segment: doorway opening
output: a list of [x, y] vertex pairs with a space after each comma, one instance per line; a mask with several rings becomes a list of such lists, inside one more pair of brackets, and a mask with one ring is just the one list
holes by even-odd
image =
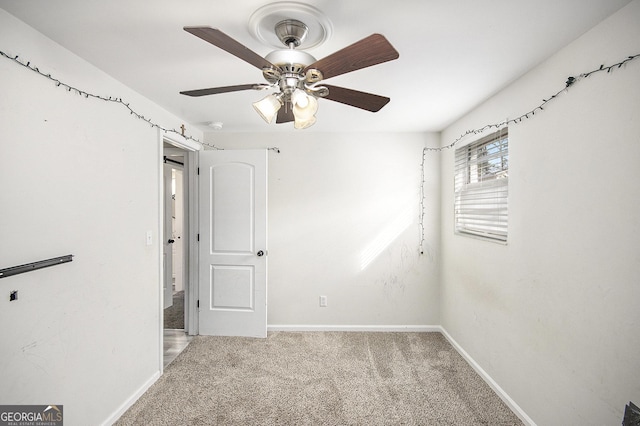
[[195, 223], [190, 214], [192, 210], [192, 175], [195, 168], [196, 155], [193, 150], [185, 148], [171, 140], [163, 139], [161, 163], [162, 225], [162, 257], [161, 308], [162, 364], [164, 369], [173, 361], [188, 344], [192, 335], [197, 334], [197, 325], [192, 318], [192, 305], [197, 297], [197, 290], [193, 284], [195, 276], [192, 272], [194, 251], [191, 245], [195, 239], [192, 235]]
[[184, 250], [183, 243], [184, 219], [184, 194], [183, 175], [184, 161], [182, 156], [170, 156], [164, 155], [165, 179], [165, 190], [164, 194], [165, 200], [165, 237], [168, 252], [164, 253], [165, 288], [166, 290], [164, 304], [164, 329], [185, 330], [185, 308]]

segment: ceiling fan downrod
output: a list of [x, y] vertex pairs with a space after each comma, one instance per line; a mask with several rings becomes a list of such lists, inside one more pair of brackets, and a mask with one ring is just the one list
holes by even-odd
[[275, 33], [278, 38], [286, 47], [291, 48], [299, 47], [307, 36], [309, 30], [308, 26], [299, 20], [291, 19], [286, 19], [279, 22], [275, 25]]

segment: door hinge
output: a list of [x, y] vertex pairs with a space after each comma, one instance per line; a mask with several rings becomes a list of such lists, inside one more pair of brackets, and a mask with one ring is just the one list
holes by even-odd
[[200, 306], [200, 302], [201, 301], [197, 300], [197, 308], [201, 307]]
[[200, 170], [198, 166], [197, 171], [197, 175], [201, 174], [200, 173]]
[[200, 239], [200, 236], [198, 232], [197, 236], [197, 240], [199, 243]]

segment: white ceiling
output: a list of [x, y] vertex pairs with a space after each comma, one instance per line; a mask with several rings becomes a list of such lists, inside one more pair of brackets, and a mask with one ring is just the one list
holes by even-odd
[[[323, 12], [334, 27], [330, 39], [308, 52], [320, 59], [373, 33], [383, 33], [400, 54], [400, 59], [332, 78], [327, 83], [390, 97], [392, 101], [376, 114], [327, 100], [321, 100], [316, 124], [303, 132], [362, 131], [439, 131], [626, 4], [631, 0], [343, 0], [311, 0], [304, 2]], [[0, 0], [0, 7], [164, 108], [205, 131], [212, 131], [205, 123], [216, 121], [225, 123], [222, 132], [294, 132], [292, 123], [267, 125], [253, 110], [251, 104], [268, 93], [249, 90], [194, 98], [179, 95], [178, 91], [212, 87], [264, 82], [260, 70], [184, 31], [183, 26], [207, 25], [221, 30], [263, 57], [274, 48], [260, 42], [250, 34], [248, 21], [253, 12], [272, 1], [258, 0]], [[549, 91], [555, 91], [567, 76], [559, 75], [557, 81], [549, 81]], [[28, 57], [30, 52], [18, 52], [21, 57]], [[12, 46], [1, 46], [10, 52]]]

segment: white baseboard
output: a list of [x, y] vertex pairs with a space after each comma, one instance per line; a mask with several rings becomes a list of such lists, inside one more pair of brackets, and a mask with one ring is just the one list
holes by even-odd
[[133, 394], [113, 413], [102, 423], [102, 426], [110, 426], [114, 424], [136, 401], [158, 380], [161, 374], [158, 370]]
[[441, 326], [427, 325], [352, 325], [348, 326], [342, 325], [267, 325], [267, 331], [291, 331], [295, 332], [310, 331], [329, 331], [352, 332], [441, 332]]
[[483, 379], [503, 401], [522, 421], [525, 425], [536, 426], [535, 422], [522, 410], [519, 406], [491, 377], [449, 334], [444, 328], [440, 326], [440, 331], [450, 343], [457, 351]]

